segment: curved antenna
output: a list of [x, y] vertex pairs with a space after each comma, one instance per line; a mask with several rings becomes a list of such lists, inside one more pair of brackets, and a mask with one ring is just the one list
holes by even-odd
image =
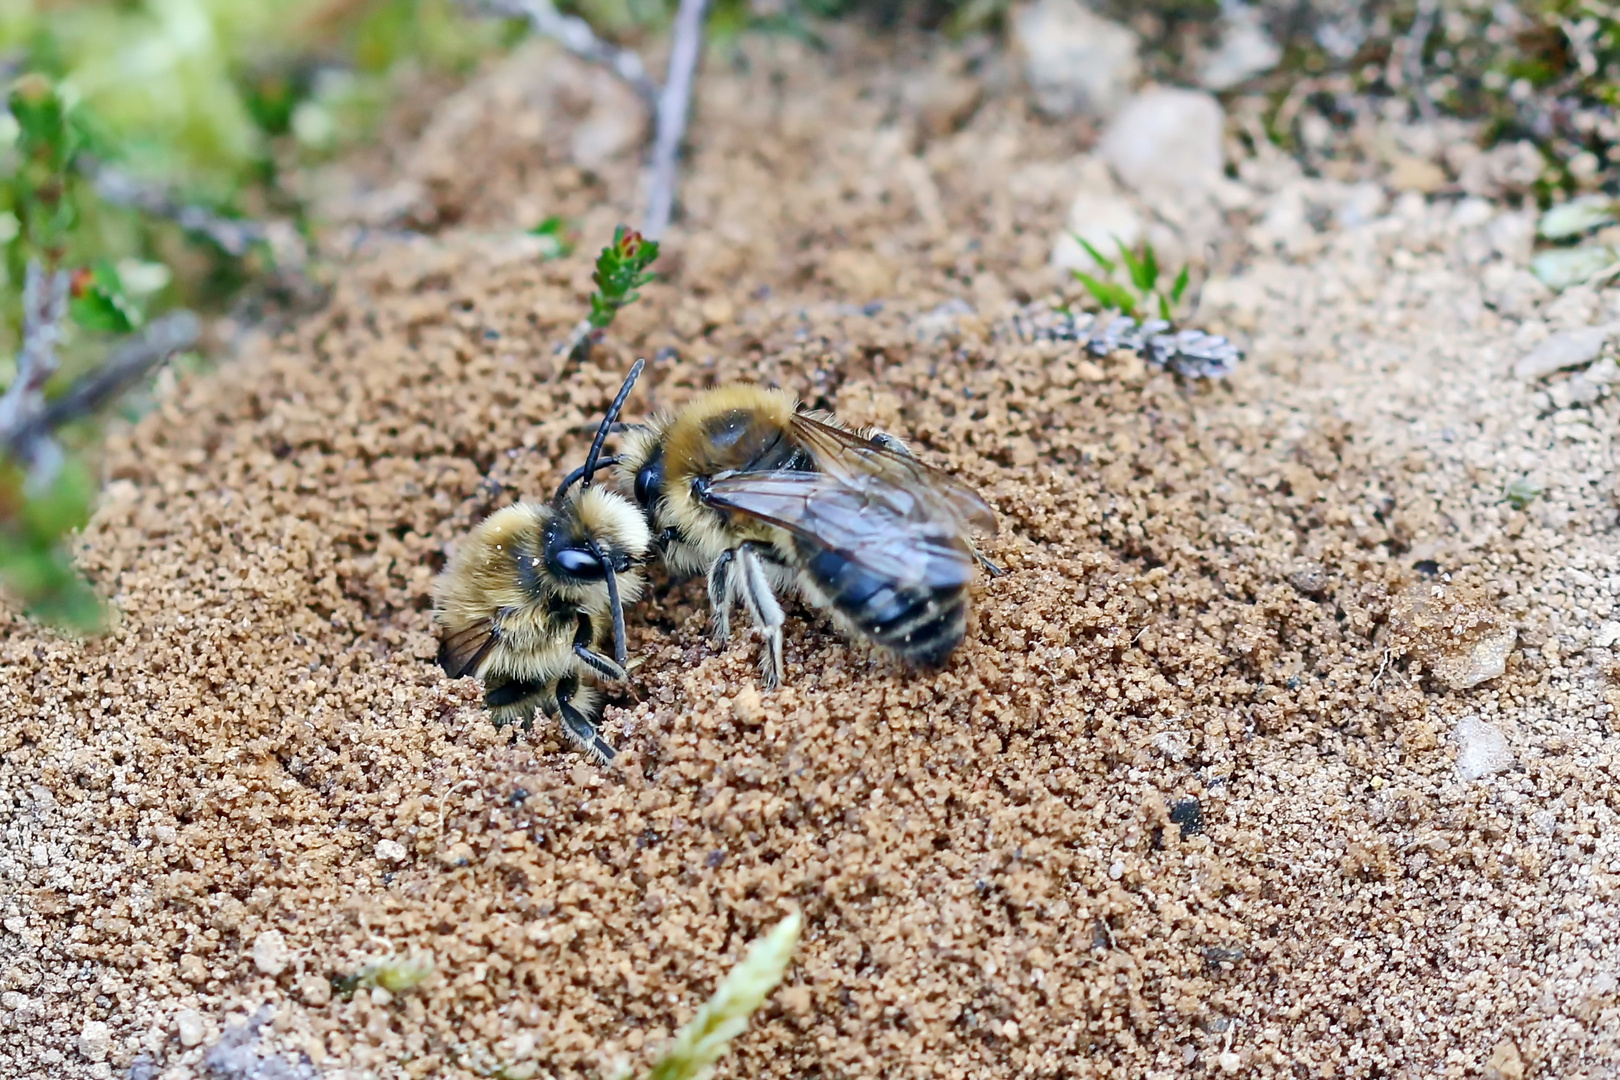
[[555, 499], [560, 503], [574, 482], [580, 482], [582, 487], [590, 486], [594, 474], [600, 466], [598, 458], [606, 438], [618, 425], [616, 421], [633, 386], [646, 363], [645, 359], [637, 359], [597, 430], [585, 464], [567, 475], [559, 486]]
[[614, 659], [622, 667], [626, 660], [627, 655], [625, 622], [622, 603], [614, 569], [611, 562], [593, 539], [588, 544], [588, 548], [598, 559], [603, 569], [605, 582], [609, 593], [610, 607], [614, 638]]

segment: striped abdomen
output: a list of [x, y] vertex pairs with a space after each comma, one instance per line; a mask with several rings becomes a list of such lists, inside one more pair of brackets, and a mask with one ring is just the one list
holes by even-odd
[[860, 633], [875, 644], [914, 664], [929, 666], [941, 665], [965, 636], [967, 613], [966, 581], [955, 573], [931, 574], [921, 567], [917, 579], [925, 583], [931, 578], [951, 582], [939, 585], [902, 583], [870, 571], [836, 551], [820, 548], [801, 540], [796, 543], [804, 573], [833, 607], [849, 620]]

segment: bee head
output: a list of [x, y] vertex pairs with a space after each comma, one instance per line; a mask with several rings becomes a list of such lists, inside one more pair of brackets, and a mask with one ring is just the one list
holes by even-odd
[[[597, 430], [584, 465], [563, 480], [553, 501], [554, 517], [545, 532], [543, 559], [555, 582], [584, 587], [598, 580], [605, 584], [613, 627], [615, 659], [622, 665], [626, 658], [623, 604], [618, 576], [643, 561], [652, 539], [646, 525], [634, 507], [623, 497], [593, 486], [593, 478], [599, 468], [616, 463], [616, 459], [600, 457], [602, 448], [645, 364], [645, 359], [636, 360]], [[641, 582], [638, 576], [632, 598], [639, 593]], [[580, 483], [576, 494], [569, 494], [574, 482]]]
[[542, 557], [548, 572], [559, 584], [581, 586], [604, 581], [610, 574], [624, 574], [645, 561], [651, 544], [650, 532], [643, 516], [621, 495], [600, 487], [583, 487], [555, 507], [557, 512], [544, 530]]

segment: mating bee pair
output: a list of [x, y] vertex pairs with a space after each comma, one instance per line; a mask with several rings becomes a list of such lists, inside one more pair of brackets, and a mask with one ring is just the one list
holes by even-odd
[[[846, 631], [912, 664], [939, 665], [964, 638], [974, 562], [1001, 573], [978, 553], [972, 536], [995, 534], [995, 515], [976, 493], [948, 475], [919, 461], [899, 439], [874, 429], [849, 430], [829, 414], [806, 411], [784, 391], [736, 383], [704, 393], [681, 410], [640, 425], [620, 425], [618, 415], [645, 363], [637, 360], [600, 426], [583, 466], [568, 475], [549, 504], [518, 503], [491, 514], [458, 550], [436, 586], [435, 619], [441, 629], [440, 663], [451, 677], [478, 676], [497, 723], [531, 723], [536, 709], [559, 719], [570, 740], [604, 763], [615, 753], [595, 727], [602, 697], [597, 684], [627, 677], [623, 607], [639, 598], [647, 585], [643, 567], [656, 553], [676, 575], [705, 574], [719, 641], [729, 638], [731, 610], [740, 603], [766, 638], [763, 678], [773, 688], [783, 678], [781, 592], [796, 592]], [[625, 446], [615, 458], [600, 454], [608, 434], [621, 430]], [[595, 484], [596, 473], [612, 467], [618, 492]]]

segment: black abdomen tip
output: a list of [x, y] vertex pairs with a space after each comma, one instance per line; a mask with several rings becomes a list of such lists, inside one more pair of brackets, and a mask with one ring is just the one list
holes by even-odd
[[962, 587], [939, 589], [903, 586], [856, 564], [835, 551], [823, 550], [807, 554], [806, 571], [832, 605], [855, 625], [869, 640], [907, 661], [922, 666], [938, 666], [945, 661], [966, 634], [966, 603]]

